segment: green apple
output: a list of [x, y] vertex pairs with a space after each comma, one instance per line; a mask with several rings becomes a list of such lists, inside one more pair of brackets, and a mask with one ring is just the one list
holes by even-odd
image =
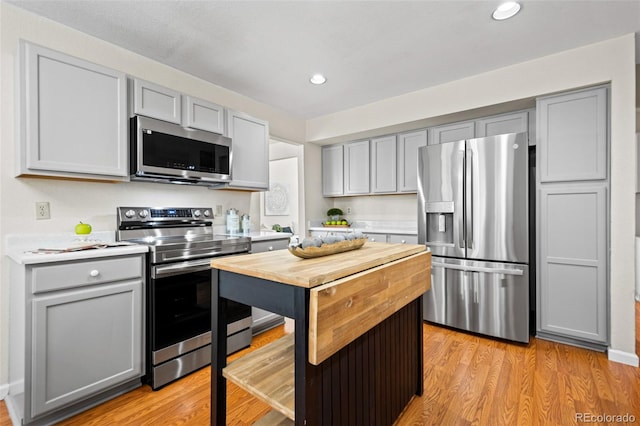
[[345, 220], [342, 220], [341, 223], [342, 225], [346, 225], [349, 223]]
[[91, 233], [92, 229], [91, 225], [80, 222], [80, 223], [75, 226], [75, 233], [79, 235], [86, 235]]

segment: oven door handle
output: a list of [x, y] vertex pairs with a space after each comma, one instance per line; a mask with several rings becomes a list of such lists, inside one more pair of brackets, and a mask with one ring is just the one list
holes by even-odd
[[209, 259], [203, 259], [174, 263], [167, 265], [153, 266], [151, 269], [151, 278], [155, 279], [169, 276], [201, 271], [211, 269], [210, 263], [212, 259], [208, 258]]

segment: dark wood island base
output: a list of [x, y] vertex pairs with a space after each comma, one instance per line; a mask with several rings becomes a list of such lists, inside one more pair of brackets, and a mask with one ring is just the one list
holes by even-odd
[[[423, 388], [422, 295], [430, 286], [431, 256], [422, 245], [368, 243], [363, 249], [316, 259], [297, 259], [284, 250], [212, 261], [213, 273], [212, 300], [213, 314], [211, 424], [226, 425], [226, 379], [231, 380], [246, 391], [271, 405], [274, 409], [258, 424], [335, 425], [392, 425], [415, 394], [422, 395]], [[245, 303], [295, 319], [295, 332], [226, 365], [226, 340], [216, 336], [226, 336], [226, 307], [229, 300]]]

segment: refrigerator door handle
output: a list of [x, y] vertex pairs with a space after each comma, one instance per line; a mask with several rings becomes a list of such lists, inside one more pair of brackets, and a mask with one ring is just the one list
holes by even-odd
[[465, 234], [464, 227], [465, 213], [465, 209], [459, 207], [463, 207], [463, 202], [465, 195], [464, 169], [465, 161], [465, 151], [461, 149], [458, 153], [460, 158], [459, 160], [462, 167], [459, 168], [461, 176], [458, 177], [459, 187], [459, 194], [458, 207], [456, 214], [457, 218], [455, 220], [457, 223], [456, 229], [458, 234], [459, 246], [462, 250], [466, 248]]
[[471, 272], [479, 272], [488, 273], [520, 276], [524, 275], [524, 270], [520, 269], [515, 269], [497, 268], [477, 266], [472, 266], [453, 264], [445, 262], [432, 259], [432, 267], [445, 267], [443, 268]]
[[473, 150], [468, 149], [466, 153], [465, 176], [466, 185], [465, 200], [465, 215], [466, 221], [465, 225], [466, 243], [467, 248], [473, 249], [473, 176]]

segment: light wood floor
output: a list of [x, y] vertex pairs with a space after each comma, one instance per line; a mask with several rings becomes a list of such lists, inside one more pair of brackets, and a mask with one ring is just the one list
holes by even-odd
[[[424, 324], [423, 330], [425, 342], [425, 392], [423, 396], [414, 398], [398, 421], [397, 425], [569, 425], [580, 424], [576, 416], [633, 415], [636, 423], [640, 423], [640, 369], [608, 361], [605, 354], [553, 343], [533, 338], [528, 346], [511, 344]], [[107, 425], [209, 425], [210, 369], [205, 368], [156, 392], [144, 386], [61, 423], [68, 426]], [[229, 383], [228, 400], [228, 425], [249, 425], [269, 410], [267, 406]], [[261, 346], [281, 336], [284, 330], [280, 327], [256, 337], [252, 348]], [[636, 351], [640, 354], [640, 303], [636, 303]], [[9, 426], [10, 422], [3, 402], [0, 406], [0, 426]], [[234, 359], [244, 353], [239, 353], [229, 358]]]

